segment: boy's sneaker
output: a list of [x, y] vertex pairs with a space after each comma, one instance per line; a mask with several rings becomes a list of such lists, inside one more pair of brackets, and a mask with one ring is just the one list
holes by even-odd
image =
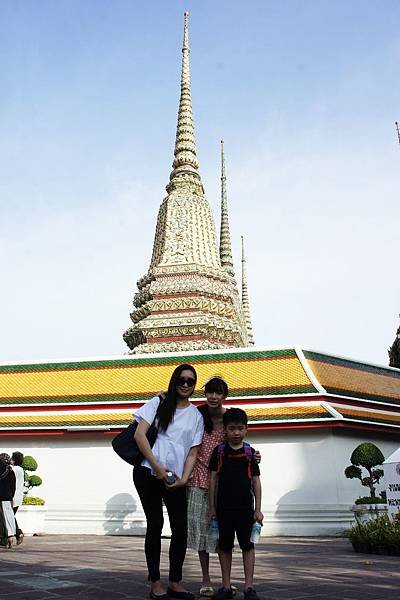
[[220, 587], [217, 592], [213, 595], [213, 600], [228, 600], [232, 599], [234, 595], [232, 590], [233, 589], [224, 587]]
[[251, 587], [249, 587], [243, 590], [244, 600], [260, 600], [260, 599], [255, 589]]

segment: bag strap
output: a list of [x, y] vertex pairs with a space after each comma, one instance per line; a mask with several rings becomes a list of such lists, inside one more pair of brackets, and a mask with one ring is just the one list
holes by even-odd
[[[244, 455], [247, 460], [247, 473], [250, 480], [252, 479], [251, 468], [252, 457], [253, 458], [250, 444], [244, 441], [243, 446], [244, 453], [232, 457], [235, 458], [240, 458]], [[222, 468], [225, 454], [226, 443], [221, 443], [218, 445], [217, 456], [217, 474], [219, 474]]]
[[159, 404], [156, 410], [156, 412], [154, 418], [152, 422], [152, 426], [156, 427], [158, 432], [158, 423], [156, 426], [156, 420], [158, 417], [158, 411], [161, 405], [164, 401], [165, 400], [165, 396], [161, 396], [161, 394], [156, 395], [159, 399]]
[[244, 449], [244, 452], [248, 462], [248, 475], [249, 479], [252, 479], [251, 470], [251, 464], [252, 458], [251, 445], [246, 442], [245, 441], [243, 445]]
[[221, 470], [223, 462], [223, 460], [225, 452], [225, 443], [223, 442], [218, 445], [217, 454], [217, 474], [219, 474]]

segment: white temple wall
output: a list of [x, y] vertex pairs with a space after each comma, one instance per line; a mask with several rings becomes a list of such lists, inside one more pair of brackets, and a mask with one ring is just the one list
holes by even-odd
[[[352, 514], [349, 509], [357, 496], [369, 494], [367, 488], [363, 488], [358, 480], [347, 480], [343, 474], [354, 448], [363, 441], [372, 441], [378, 445], [385, 456], [389, 456], [399, 445], [399, 438], [363, 433], [344, 433], [329, 429], [316, 429], [304, 430], [285, 430], [251, 432], [248, 441], [262, 452], [261, 472], [263, 491], [262, 509], [265, 516], [263, 535], [338, 535], [348, 528], [352, 520]], [[67, 533], [141, 535], [145, 529], [145, 519], [132, 480], [131, 468], [115, 455], [110, 445], [112, 437], [83, 433], [63, 436], [22, 437], [8, 438], [1, 443], [2, 452], [18, 450], [35, 457], [38, 462], [37, 474], [43, 478], [43, 484], [29, 493], [45, 498], [47, 508], [45, 533]], [[164, 532], [169, 533], [167, 522]]]

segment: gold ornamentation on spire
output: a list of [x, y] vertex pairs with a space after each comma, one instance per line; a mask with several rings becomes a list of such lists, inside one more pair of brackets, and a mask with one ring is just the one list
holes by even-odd
[[248, 295], [247, 274], [246, 269], [246, 264], [244, 246], [244, 239], [241, 235], [242, 251], [242, 309], [246, 325], [248, 345], [254, 345], [254, 340], [253, 336], [251, 319], [249, 298]]
[[170, 175], [170, 181], [166, 187], [168, 193], [181, 187], [188, 182], [199, 188], [198, 193], [204, 193], [198, 168], [197, 152], [196, 147], [191, 94], [190, 65], [189, 58], [190, 50], [189, 43], [188, 20], [189, 12], [184, 12], [184, 32], [182, 52], [181, 86], [175, 146], [174, 153], [173, 170]]
[[220, 258], [222, 267], [234, 278], [234, 271], [230, 236], [228, 212], [225, 165], [224, 146], [224, 141], [221, 139], [221, 214], [220, 237]]

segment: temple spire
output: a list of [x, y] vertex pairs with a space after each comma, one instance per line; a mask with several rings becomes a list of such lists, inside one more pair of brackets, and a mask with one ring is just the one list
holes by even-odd
[[188, 19], [189, 14], [186, 10], [184, 14], [184, 32], [182, 52], [181, 87], [176, 136], [174, 154], [173, 169], [170, 175], [170, 181], [166, 187], [168, 193], [179, 188], [187, 188], [194, 185], [196, 191], [200, 193], [204, 193], [198, 168], [197, 152], [196, 147], [192, 106], [189, 56], [190, 52], [189, 42]]
[[399, 326], [396, 332], [396, 336], [394, 341], [392, 345], [389, 349], [388, 351], [389, 357], [389, 366], [393, 367], [400, 368], [400, 326]]
[[230, 236], [228, 212], [225, 165], [224, 146], [223, 140], [221, 140], [221, 214], [220, 237], [220, 255], [221, 265], [233, 278], [234, 274], [234, 271]]
[[132, 325], [124, 332], [123, 337], [131, 353], [175, 352], [226, 348], [245, 347], [249, 342], [237, 282], [221, 263], [213, 214], [204, 192], [198, 168], [192, 110], [189, 67], [188, 13], [185, 12], [182, 57], [181, 87], [173, 166], [167, 190], [159, 208], [153, 244], [153, 251], [148, 271], [137, 282], [138, 289], [133, 298], [134, 308], [130, 315]]
[[253, 336], [249, 301], [247, 280], [246, 265], [244, 247], [244, 239], [241, 235], [242, 251], [242, 260], [241, 258], [242, 266], [242, 309], [247, 331], [248, 345], [254, 345], [254, 340]]

